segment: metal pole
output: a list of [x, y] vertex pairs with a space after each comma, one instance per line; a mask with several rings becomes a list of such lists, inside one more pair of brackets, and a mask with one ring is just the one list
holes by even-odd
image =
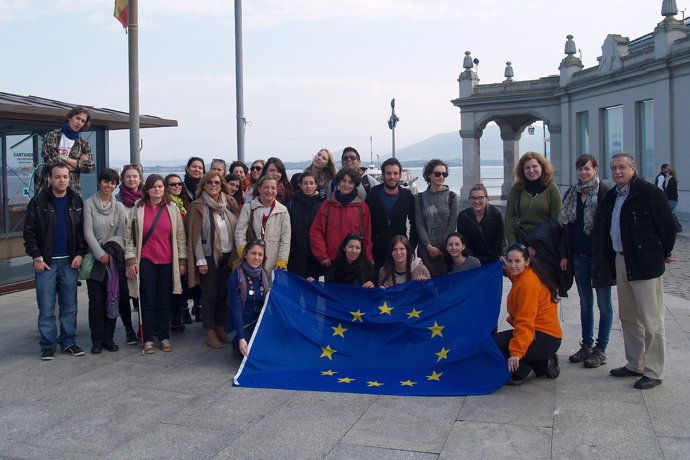
[[128, 45], [129, 73], [129, 117], [130, 139], [130, 164], [140, 164], [140, 129], [139, 106], [138, 62], [138, 0], [129, 0]]
[[392, 157], [395, 158], [395, 127], [393, 127], [392, 130]]
[[241, 0], [235, 0], [234, 4], [235, 8], [235, 55], [236, 77], [236, 93], [237, 123], [237, 157], [239, 161], [245, 162], [245, 127], [246, 123], [244, 115], [243, 90], [243, 66], [242, 43], [242, 4]]

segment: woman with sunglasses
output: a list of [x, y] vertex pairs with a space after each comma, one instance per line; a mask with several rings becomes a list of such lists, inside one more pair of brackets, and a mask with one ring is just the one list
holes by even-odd
[[408, 240], [405, 236], [399, 235], [394, 235], [391, 239], [388, 252], [385, 259], [384, 264], [379, 273], [379, 286], [386, 288], [404, 283], [413, 280], [422, 281], [430, 278], [429, 272], [420, 259], [415, 258], [414, 253]]
[[[173, 294], [172, 299], [171, 322], [171, 330], [177, 332], [183, 332], [185, 329], [185, 324], [192, 324], [192, 319], [187, 306], [188, 301], [191, 297], [186, 276], [182, 276], [183, 294]], [[181, 178], [176, 174], [170, 174], [165, 177], [166, 189], [166, 193], [171, 202], [175, 204], [179, 210], [183, 221], [187, 212], [188, 203], [186, 204], [183, 198], [184, 194], [182, 192], [183, 183]]]
[[[611, 297], [611, 286], [613, 282], [607, 268], [603, 274], [600, 265], [595, 271], [593, 263], [592, 230], [598, 206], [610, 188], [598, 179], [598, 164], [596, 158], [591, 155], [585, 154], [578, 157], [575, 164], [578, 182], [569, 188], [565, 194], [559, 219], [559, 223], [563, 226], [560, 248], [561, 257], [560, 268], [563, 273], [569, 270], [573, 272], [579, 296], [582, 337], [579, 350], [569, 357], [571, 363], [582, 363], [587, 368], [596, 368], [606, 363], [606, 350], [613, 321], [613, 309]], [[599, 314], [598, 333], [595, 346], [594, 337], [594, 301], [593, 288], [596, 293]]]
[[481, 262], [477, 258], [467, 254], [467, 244], [465, 238], [459, 232], [453, 232], [447, 237], [444, 249], [444, 261], [443, 274], [453, 274], [463, 272], [481, 266]]
[[[123, 165], [120, 176], [119, 192], [115, 199], [124, 205], [127, 217], [126, 222], [128, 228], [131, 224], [136, 203], [143, 198], [144, 194], [143, 187], [143, 173], [141, 165], [135, 164]], [[126, 343], [129, 345], [135, 345], [139, 342], [132, 326], [131, 311], [128, 304], [126, 308], [120, 308], [120, 317], [123, 325], [126, 331]], [[136, 312], [139, 308], [139, 299], [135, 296], [130, 296], [133, 308]], [[137, 287], [135, 281], [128, 281], [129, 293], [137, 292]]]
[[185, 275], [187, 254], [185, 239], [185, 232], [179, 210], [175, 205], [170, 202], [165, 193], [165, 183], [163, 177], [157, 174], [153, 174], [147, 177], [144, 186], [144, 198], [138, 201], [133, 213], [132, 225], [128, 225], [125, 231], [126, 248], [125, 255], [128, 279], [138, 281], [138, 289], [136, 293], [140, 296], [143, 327], [144, 353], [151, 354], [155, 352], [154, 343], [154, 334], [159, 338], [161, 351], [169, 352], [173, 350], [169, 335], [171, 300], [171, 294], [182, 294], [181, 275]]
[[514, 329], [494, 333], [494, 340], [507, 359], [508, 370], [512, 373], [508, 385], [517, 386], [536, 376], [543, 376], [554, 379], [559, 376], [560, 370], [556, 353], [561, 345], [562, 333], [557, 313], [558, 309], [551, 292], [531, 266], [529, 253], [524, 245], [516, 242], [507, 248], [505, 259], [505, 274], [513, 283], [507, 298], [507, 320]]
[[256, 239], [247, 243], [241, 265], [228, 277], [227, 285], [228, 302], [230, 306], [230, 319], [228, 323], [235, 330], [236, 334], [232, 341], [233, 347], [233, 357], [240, 358], [248, 355], [248, 339], [253, 333], [258, 318], [269, 290], [269, 280], [263, 265], [265, 260], [265, 241]]
[[288, 270], [302, 277], [318, 279], [323, 273], [323, 268], [313, 255], [311, 251], [309, 239], [305, 237], [309, 232], [313, 222], [323, 201], [318, 191], [315, 174], [310, 171], [304, 171], [299, 180], [300, 184], [294, 197], [288, 206], [291, 225], [291, 240]]
[[340, 245], [334, 261], [325, 271], [325, 281], [343, 284], [351, 284], [361, 286], [365, 288], [375, 288], [375, 275], [373, 263], [368, 260], [364, 248], [364, 240], [359, 234], [350, 234], [345, 236]]
[[553, 166], [543, 156], [536, 152], [528, 152], [520, 158], [514, 169], [515, 182], [509, 193], [506, 204], [505, 219], [505, 230], [508, 243], [518, 242], [525, 243], [528, 236], [542, 224], [550, 220], [557, 220], [561, 209], [561, 195], [558, 187], [553, 179]]
[[361, 177], [355, 169], [345, 167], [339, 171], [334, 180], [337, 185], [336, 189], [331, 198], [323, 202], [311, 226], [309, 234], [311, 250], [314, 256], [324, 268], [328, 268], [342, 251], [340, 246], [345, 236], [352, 234], [361, 235], [364, 242], [364, 252], [368, 261], [373, 263], [371, 229], [371, 220], [369, 208], [358, 196], [357, 188], [361, 182]]
[[203, 326], [206, 331], [206, 343], [212, 349], [222, 349], [224, 343], [230, 342], [225, 329], [228, 312], [226, 301], [226, 281], [236, 246], [234, 237], [238, 217], [231, 211], [238, 206], [233, 198], [228, 195], [228, 188], [220, 171], [210, 171], [201, 178], [201, 185], [186, 217], [188, 257], [188, 282], [190, 286], [200, 285], [202, 293], [202, 316]]
[[278, 181], [272, 176], [262, 176], [258, 183], [258, 189], [259, 195], [249, 203], [244, 205], [240, 214], [235, 232], [235, 237], [237, 244], [239, 257], [242, 257], [246, 243], [258, 238], [266, 242], [264, 266], [269, 275], [274, 268], [286, 269], [290, 252], [291, 229], [290, 218], [286, 207], [276, 200]]
[[448, 165], [440, 159], [432, 159], [425, 166], [423, 172], [424, 179], [429, 184], [427, 190], [417, 195], [415, 202], [415, 213], [417, 230], [419, 237], [418, 254], [433, 277], [440, 276], [443, 271], [443, 250], [446, 239], [456, 229], [458, 212], [458, 204], [457, 195], [445, 184], [445, 180], [448, 176]]
[[244, 202], [247, 203], [251, 202], [258, 194], [257, 192], [258, 182], [261, 177], [264, 166], [266, 162], [261, 159], [256, 159], [251, 165], [249, 169], [249, 182], [248, 187], [245, 191], [244, 198]]
[[499, 209], [489, 203], [489, 197], [486, 187], [480, 183], [472, 186], [469, 192], [469, 198], [470, 206], [459, 213], [457, 221], [457, 231], [467, 240], [467, 252], [477, 258], [484, 265], [490, 262], [499, 260], [503, 255], [506, 244], [503, 217]]

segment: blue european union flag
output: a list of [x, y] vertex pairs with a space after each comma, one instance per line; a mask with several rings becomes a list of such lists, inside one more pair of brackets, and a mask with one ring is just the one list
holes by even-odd
[[414, 281], [387, 289], [366, 289], [355, 286], [316, 282], [312, 283], [285, 271], [276, 271], [273, 285], [250, 345], [249, 354], [235, 376], [234, 384], [249, 387], [398, 395], [462, 395], [485, 394], [500, 388], [509, 378], [506, 361], [492, 339], [492, 331], [496, 328], [502, 292], [502, 264], [496, 262], [470, 271], [421, 282]]

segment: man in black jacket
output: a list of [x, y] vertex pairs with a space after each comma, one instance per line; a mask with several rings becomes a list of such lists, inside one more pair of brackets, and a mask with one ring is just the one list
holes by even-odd
[[[44, 189], [31, 199], [27, 207], [23, 234], [26, 253], [33, 258], [36, 293], [39, 312], [38, 327], [40, 334], [41, 359], [47, 361], [52, 360], [58, 343], [63, 353], [81, 357], [85, 353], [76, 343], [77, 321], [77, 291], [78, 273], [86, 247], [83, 232], [83, 201], [69, 186], [69, 177], [70, 171], [65, 164], [54, 164], [48, 172], [50, 187]], [[55, 303], [57, 299], [59, 307], [60, 335], [57, 334]]]
[[610, 374], [615, 377], [640, 376], [634, 386], [639, 389], [649, 389], [661, 384], [664, 371], [664, 351], [665, 347], [663, 285], [661, 277], [665, 269], [665, 264], [673, 261], [671, 255], [675, 240], [675, 232], [671, 211], [661, 190], [637, 176], [634, 158], [626, 152], [612, 155], [610, 168], [616, 187], [607, 192], [596, 214], [593, 232], [593, 250], [594, 258], [593, 277], [602, 274], [616, 279], [621, 324], [627, 362], [625, 366], [611, 370]]
[[400, 162], [394, 158], [388, 158], [381, 166], [384, 182], [372, 188], [366, 199], [366, 203], [370, 208], [372, 227], [373, 254], [376, 272], [383, 266], [391, 238], [395, 235], [402, 235], [407, 237], [414, 253], [418, 240], [415, 221], [414, 196], [410, 190], [400, 186], [400, 180], [402, 169]]

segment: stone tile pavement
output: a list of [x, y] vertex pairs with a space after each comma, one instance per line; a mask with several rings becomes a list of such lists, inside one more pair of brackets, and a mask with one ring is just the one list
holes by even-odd
[[[568, 363], [567, 356], [577, 350], [580, 337], [579, 304], [575, 288], [560, 306], [564, 338], [560, 351], [562, 374], [556, 381], [539, 379], [519, 388], [505, 387], [490, 395], [467, 397], [401, 397], [233, 388], [230, 381], [240, 362], [231, 358], [229, 349], [218, 351], [205, 347], [200, 323], [195, 323], [183, 333], [172, 336], [175, 352], [143, 356], [137, 347], [124, 345], [124, 332], [119, 324], [116, 332], [121, 351], [81, 357], [58, 355], [52, 363], [39, 361], [34, 290], [0, 296], [0, 458], [92, 459], [97, 458], [294, 459], [338, 459], [575, 458], [687, 458], [690, 447], [690, 302], [687, 283], [675, 284], [679, 275], [669, 274], [674, 294], [666, 294], [667, 374], [661, 387], [643, 392], [631, 387], [635, 379], [615, 379], [608, 375], [609, 368], [624, 364], [621, 331], [616, 320], [608, 352], [608, 365], [592, 370]], [[86, 287], [80, 288], [79, 343], [89, 350]], [[687, 254], [689, 239], [680, 237], [677, 254]], [[505, 323], [505, 311], [500, 318], [502, 328]]]

